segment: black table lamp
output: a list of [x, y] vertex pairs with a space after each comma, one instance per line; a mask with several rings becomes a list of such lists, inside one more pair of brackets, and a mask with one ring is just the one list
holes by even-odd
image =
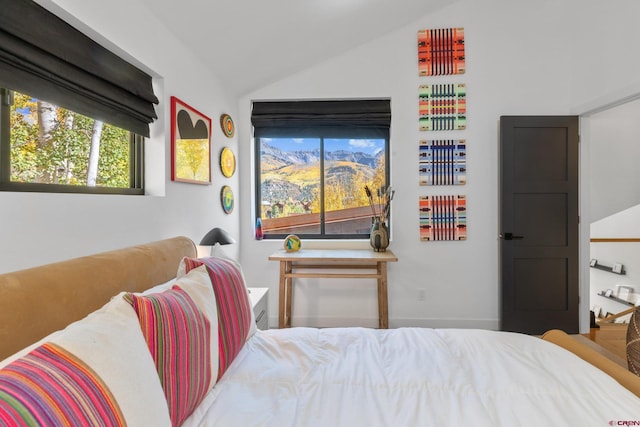
[[231, 244], [235, 243], [235, 239], [226, 231], [218, 227], [212, 229], [204, 236], [200, 242], [200, 245], [205, 246], [215, 246], [216, 244], [223, 245]]

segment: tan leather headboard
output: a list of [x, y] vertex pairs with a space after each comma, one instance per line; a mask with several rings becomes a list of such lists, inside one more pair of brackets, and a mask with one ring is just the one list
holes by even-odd
[[640, 378], [631, 372], [592, 349], [574, 339], [563, 331], [559, 330], [550, 330], [543, 335], [542, 339], [553, 343], [562, 347], [595, 366], [609, 375], [640, 398]]
[[196, 257], [196, 245], [187, 237], [176, 237], [169, 239], [83, 257], [0, 275], [0, 360], [83, 317], [107, 303], [112, 296], [122, 291], [132, 291], [139, 292], [169, 280], [175, 276], [179, 262], [184, 256]]

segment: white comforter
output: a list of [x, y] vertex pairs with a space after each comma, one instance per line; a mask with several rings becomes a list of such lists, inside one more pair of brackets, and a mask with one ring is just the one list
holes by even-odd
[[640, 421], [640, 400], [604, 373], [556, 345], [525, 335], [492, 331], [409, 328], [382, 330], [358, 328], [330, 329], [293, 328], [281, 330], [258, 331], [247, 343], [231, 367], [185, 425], [235, 427], [269, 426], [387, 427], [418, 426], [607, 426], [611, 422]]

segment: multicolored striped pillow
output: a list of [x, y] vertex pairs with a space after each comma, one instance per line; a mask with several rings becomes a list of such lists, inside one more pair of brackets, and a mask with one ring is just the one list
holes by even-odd
[[240, 351], [253, 328], [252, 308], [248, 296], [247, 290], [241, 272], [233, 262], [217, 257], [195, 259], [184, 258], [183, 262], [185, 273], [203, 265], [206, 267], [214, 290], [218, 312], [218, 336], [219, 355], [218, 380], [219, 380]]
[[211, 344], [211, 327], [209, 321], [186, 291], [178, 285], [174, 285], [171, 290], [145, 296], [128, 293], [124, 298], [131, 303], [137, 313], [142, 331], [156, 366], [167, 401], [172, 424], [179, 425], [188, 417], [204, 398], [212, 383]]
[[58, 345], [51, 343], [45, 343], [24, 356], [11, 363], [0, 370], [0, 426], [55, 426], [60, 425], [83, 426], [125, 426], [126, 422], [119, 407], [110, 391], [99, 376], [81, 360]]

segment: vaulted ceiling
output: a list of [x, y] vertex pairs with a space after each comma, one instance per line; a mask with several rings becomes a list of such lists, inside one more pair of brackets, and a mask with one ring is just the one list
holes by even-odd
[[234, 94], [241, 95], [256, 89], [390, 32], [459, 0], [223, 0], [139, 0], [148, 7], [157, 18], [166, 25], [166, 29], [172, 33], [224, 82]]

